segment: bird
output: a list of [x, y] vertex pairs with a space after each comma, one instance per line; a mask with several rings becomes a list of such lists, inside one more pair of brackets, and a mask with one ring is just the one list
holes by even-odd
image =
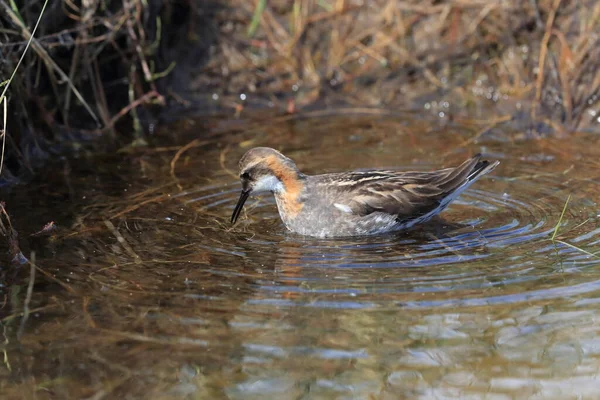
[[242, 186], [241, 194], [231, 216], [231, 224], [235, 224], [249, 196], [269, 192], [274, 194], [280, 217], [287, 230], [301, 235], [322, 238], [365, 236], [405, 230], [429, 220], [441, 212], [466, 189], [482, 176], [492, 171], [500, 163], [480, 159], [482, 154], [476, 154], [458, 166], [432, 171], [363, 170], [315, 175], [306, 175], [299, 170], [294, 161], [273, 148], [265, 147], [255, 147], [244, 153], [239, 162], [239, 176]]

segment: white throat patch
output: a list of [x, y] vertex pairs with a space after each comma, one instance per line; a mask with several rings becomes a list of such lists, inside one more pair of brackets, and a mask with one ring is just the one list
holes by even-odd
[[282, 183], [279, 179], [272, 175], [264, 175], [255, 182], [252, 188], [253, 192], [255, 193], [272, 192], [276, 193], [281, 192], [285, 189]]

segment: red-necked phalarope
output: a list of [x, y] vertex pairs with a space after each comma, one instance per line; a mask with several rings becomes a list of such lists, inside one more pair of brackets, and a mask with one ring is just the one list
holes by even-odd
[[239, 163], [242, 192], [231, 218], [232, 223], [236, 222], [249, 195], [268, 192], [274, 193], [280, 217], [289, 230], [300, 234], [319, 237], [370, 235], [408, 228], [428, 220], [442, 211], [467, 188], [479, 178], [493, 170], [499, 163], [480, 160], [481, 155], [477, 154], [457, 167], [428, 172], [405, 172], [381, 170], [344, 172], [310, 176], [300, 172], [293, 161], [274, 149], [263, 147], [258, 147], [245, 152]]

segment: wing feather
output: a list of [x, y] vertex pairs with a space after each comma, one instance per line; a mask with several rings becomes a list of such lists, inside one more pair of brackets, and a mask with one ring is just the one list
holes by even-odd
[[479, 175], [483, 170], [487, 170], [488, 163], [479, 161], [480, 155], [477, 155], [455, 168], [448, 168], [431, 172], [409, 172], [379, 171], [370, 176], [368, 173], [348, 174], [345, 179], [356, 182], [352, 185], [348, 184], [344, 196], [352, 199], [343, 203], [355, 214], [365, 216], [375, 212], [397, 215], [399, 219], [414, 218], [428, 213], [438, 207], [443, 199], [456, 190]]

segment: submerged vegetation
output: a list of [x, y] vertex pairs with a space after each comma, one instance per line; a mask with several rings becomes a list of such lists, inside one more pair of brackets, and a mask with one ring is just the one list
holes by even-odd
[[[2, 143], [0, 225], [0, 345], [0, 392], [4, 398], [270, 398], [285, 394], [300, 398], [352, 396], [385, 398], [505, 396], [575, 394], [596, 393], [599, 357], [598, 300], [600, 294], [597, 135], [579, 135], [578, 131], [598, 132], [600, 83], [600, 3], [595, 1], [533, 0], [519, 2], [503, 0], [219, 0], [176, 2], [157, 0], [0, 0], [0, 123]], [[233, 227], [227, 222], [238, 195], [239, 180], [232, 167], [243, 149], [254, 145], [285, 146], [312, 172], [399, 164], [424, 169], [462, 159], [476, 144], [502, 163], [497, 171], [447, 213], [449, 223], [413, 234], [325, 242], [285, 235], [271, 202], [253, 200], [251, 215]], [[157, 130], [188, 112], [223, 113], [226, 117], [195, 116]], [[401, 108], [419, 113], [394, 113]]]
[[[234, 123], [213, 143], [197, 139], [197, 125], [189, 124], [185, 146], [151, 146], [134, 148], [126, 157], [118, 153], [71, 162], [72, 172], [63, 175], [60, 161], [44, 171], [43, 184], [21, 187], [22, 194], [7, 199], [13, 221], [0, 209], [0, 229], [12, 241], [18, 231], [21, 248], [10, 249], [20, 263], [18, 278], [0, 290], [0, 392], [7, 398], [69, 398], [236, 399], [284, 397], [295, 386], [294, 398], [358, 397], [390, 399], [424, 397], [450, 382], [462, 391], [449, 398], [485, 398], [497, 393], [518, 398], [523, 388], [510, 383], [515, 377], [528, 383], [543, 398], [557, 386], [577, 396], [596, 380], [596, 345], [598, 336], [598, 259], [561, 244], [558, 239], [595, 254], [600, 248], [597, 209], [590, 201], [597, 198], [598, 164], [593, 135], [575, 135], [570, 141], [552, 137], [539, 141], [510, 141], [485, 138], [478, 145], [462, 146], [472, 127], [458, 124], [451, 129], [431, 129], [431, 122], [409, 114], [401, 116], [345, 115], [320, 118], [272, 118], [267, 126], [252, 123], [237, 135]], [[287, 147], [307, 172], [399, 164], [424, 170], [450, 164], [478, 146], [502, 162], [496, 171], [467, 193], [441, 217], [446, 222], [412, 232], [348, 240], [315, 240], [287, 234], [271, 198], [251, 201], [252, 210], [232, 228], [229, 217], [239, 195], [238, 177], [229, 175], [244, 148], [256, 143]], [[510, 381], [506, 386], [490, 386], [500, 380]], [[539, 380], [553, 385], [538, 389]]]

